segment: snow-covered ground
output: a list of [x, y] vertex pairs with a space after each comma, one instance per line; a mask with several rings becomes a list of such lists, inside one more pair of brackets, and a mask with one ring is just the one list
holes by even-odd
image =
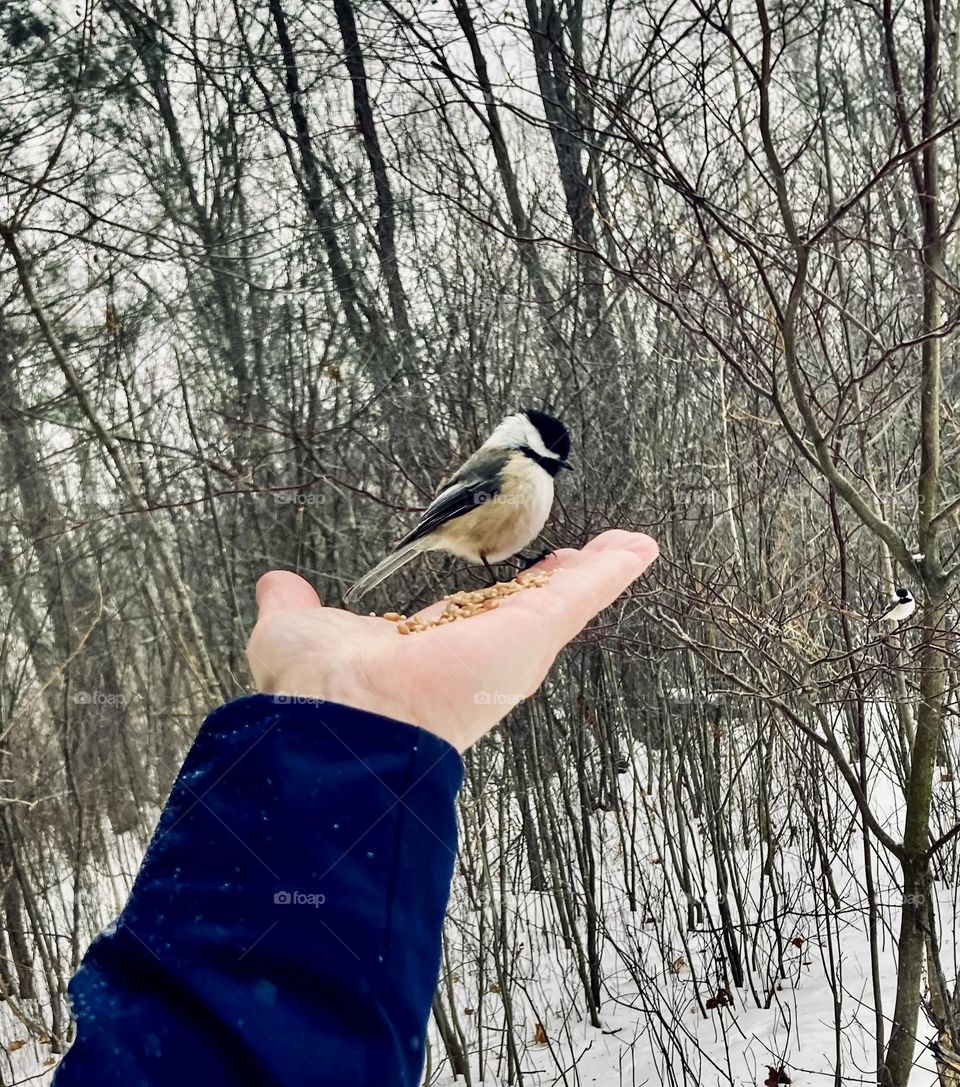
[[[863, 844], [859, 819], [843, 783], [829, 763], [822, 764], [816, 790], [803, 781], [783, 782], [781, 805], [769, 813], [777, 849], [771, 861], [754, 826], [730, 844], [730, 863], [723, 868], [735, 930], [745, 932], [745, 984], [732, 986], [720, 934], [716, 860], [701, 818], [691, 820], [671, 796], [642, 792], [638, 782], [662, 780], [658, 755], [637, 749], [630, 760], [634, 772], [620, 776], [621, 812], [599, 811], [590, 816], [602, 862], [592, 882], [602, 919], [597, 926], [601, 959], [602, 995], [598, 1028], [588, 1021], [575, 953], [564, 947], [559, 911], [553, 894], [521, 890], [530, 883], [521, 860], [509, 887], [499, 888], [484, 904], [487, 941], [498, 925], [504, 927], [512, 1026], [524, 1085], [772, 1084], [876, 1084], [875, 1010]], [[479, 948], [477, 910], [458, 884], [451, 905], [445, 971], [465, 1041], [473, 1081], [498, 1086], [509, 1082], [504, 1007], [493, 954]], [[895, 867], [873, 847], [879, 985], [887, 1034], [895, 991], [899, 899]], [[871, 744], [871, 804], [884, 826], [896, 835], [902, 811], [896, 784], [886, 766], [885, 745], [878, 738]], [[949, 982], [956, 978], [956, 877], [937, 881], [943, 964]], [[678, 819], [683, 822], [692, 896], [703, 910], [690, 928], [676, 855]], [[428, 1082], [443, 1087], [456, 1083], [435, 1029]], [[807, 803], [833, 815], [817, 836], [804, 834], [799, 789]], [[912, 1082], [921, 1087], [938, 1083], [932, 1054], [919, 1044]], [[623, 827], [633, 830], [627, 849], [636, 862], [637, 910], [629, 910]], [[756, 794], [759, 762], [740, 771], [748, 803]], [[587, 891], [572, 866], [563, 877], [581, 906]], [[946, 774], [940, 789], [943, 810], [955, 809]], [[935, 1031], [920, 1015], [919, 1041], [932, 1042]], [[496, 867], [496, 845], [488, 840], [483, 847]], [[763, 873], [765, 862], [773, 872], [776, 888]]]

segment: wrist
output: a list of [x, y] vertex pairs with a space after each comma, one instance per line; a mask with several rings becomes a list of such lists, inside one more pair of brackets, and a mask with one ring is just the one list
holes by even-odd
[[378, 691], [359, 681], [353, 669], [344, 669], [318, 677], [316, 669], [301, 666], [291, 669], [278, 678], [274, 686], [275, 692], [294, 697], [333, 703], [436, 731], [417, 717], [414, 707], [391, 691]]

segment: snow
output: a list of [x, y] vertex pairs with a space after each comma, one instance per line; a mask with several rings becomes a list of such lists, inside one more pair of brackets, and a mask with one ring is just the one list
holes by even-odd
[[[824, 910], [822, 881], [816, 879], [807, 842], [783, 846], [778, 863], [779, 905], [773, 910], [760, 845], [734, 847], [734, 867], [742, 876], [743, 909], [754, 952], [744, 988], [729, 987], [732, 1004], [703, 1011], [700, 1003], [727, 986], [719, 961], [717, 888], [709, 835], [688, 839], [690, 867], [704, 876], [692, 896], [706, 908], [707, 923], [686, 931], [686, 906], [663, 839], [676, 830], [676, 810], [671, 799], [640, 793], [639, 781], [658, 780], [660, 767], [640, 749], [630, 761], [641, 770], [620, 784], [627, 826], [638, 808], [649, 812], [632, 853], [645, 861], [637, 912], [630, 912], [616, 812], [595, 812], [593, 831], [603, 839], [604, 863], [593, 893], [603, 898], [601, 930], [603, 992], [599, 1028], [589, 1025], [574, 955], [563, 947], [561, 920], [552, 894], [519, 890], [530, 883], [526, 872], [488, 898], [483, 928], [489, 934], [505, 922], [520, 959], [512, 963], [513, 1032], [521, 1053], [520, 1067], [527, 1087], [563, 1084], [641, 1085], [646, 1084], [758, 1085], [783, 1069], [792, 1085], [876, 1083], [875, 1020], [860, 823], [834, 770], [826, 764], [819, 785], [837, 811], [836, 825], [823, 829], [830, 846], [830, 872], [841, 902]], [[476, 941], [480, 925], [467, 897], [454, 893], [450, 927], [458, 933], [458, 948], [446, 961], [459, 1020], [465, 1032], [473, 1079], [495, 1087], [507, 1084], [502, 995], [490, 991], [491, 963]], [[895, 868], [875, 849], [881, 988], [887, 1032], [895, 991], [895, 931], [900, 919]], [[871, 800], [884, 825], [895, 833], [902, 808], [878, 739], [872, 745]], [[944, 968], [955, 959], [955, 878], [938, 884]], [[431, 1031], [431, 1086], [451, 1087], [455, 1084], [436, 1028]], [[911, 1084], [927, 1087], [938, 1083], [932, 1055], [920, 1044]], [[776, 969], [776, 921], [782, 933], [784, 976]], [[779, 833], [789, 834], [789, 804], [777, 814]], [[920, 1043], [934, 1041], [934, 1029], [920, 1017]], [[547, 1040], [536, 1041], [538, 1022]], [[565, 875], [576, 883], [573, 867]]]

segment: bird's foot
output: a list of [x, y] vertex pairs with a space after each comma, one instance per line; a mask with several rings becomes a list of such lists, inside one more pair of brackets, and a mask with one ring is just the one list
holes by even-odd
[[[495, 564], [499, 567], [504, 567], [511, 571], [515, 572], [514, 576], [524, 572], [554, 552], [550, 550], [544, 550], [531, 556], [517, 555], [515, 561], [505, 560]], [[488, 587], [493, 587], [501, 582], [489, 562], [482, 560], [484, 569], [489, 579]]]
[[519, 571], [522, 572], [527, 570], [549, 556], [553, 552], [547, 549], [531, 556], [520, 556], [520, 560]]

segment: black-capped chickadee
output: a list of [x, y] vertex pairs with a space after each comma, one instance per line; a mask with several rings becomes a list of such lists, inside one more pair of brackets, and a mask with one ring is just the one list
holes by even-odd
[[568, 431], [558, 419], [537, 410], [524, 410], [503, 419], [486, 442], [474, 453], [442, 488], [413, 529], [400, 542], [394, 551], [348, 590], [343, 600], [353, 603], [416, 556], [425, 551], [445, 551], [474, 564], [482, 563], [492, 578], [491, 563], [498, 563], [518, 553], [540, 533], [551, 511], [554, 495], [554, 478], [562, 468], [572, 469], [568, 459], [571, 444]]
[[895, 597], [881, 614], [875, 622], [889, 621], [898, 623], [910, 617], [916, 609], [916, 600], [907, 588], [895, 588]]

